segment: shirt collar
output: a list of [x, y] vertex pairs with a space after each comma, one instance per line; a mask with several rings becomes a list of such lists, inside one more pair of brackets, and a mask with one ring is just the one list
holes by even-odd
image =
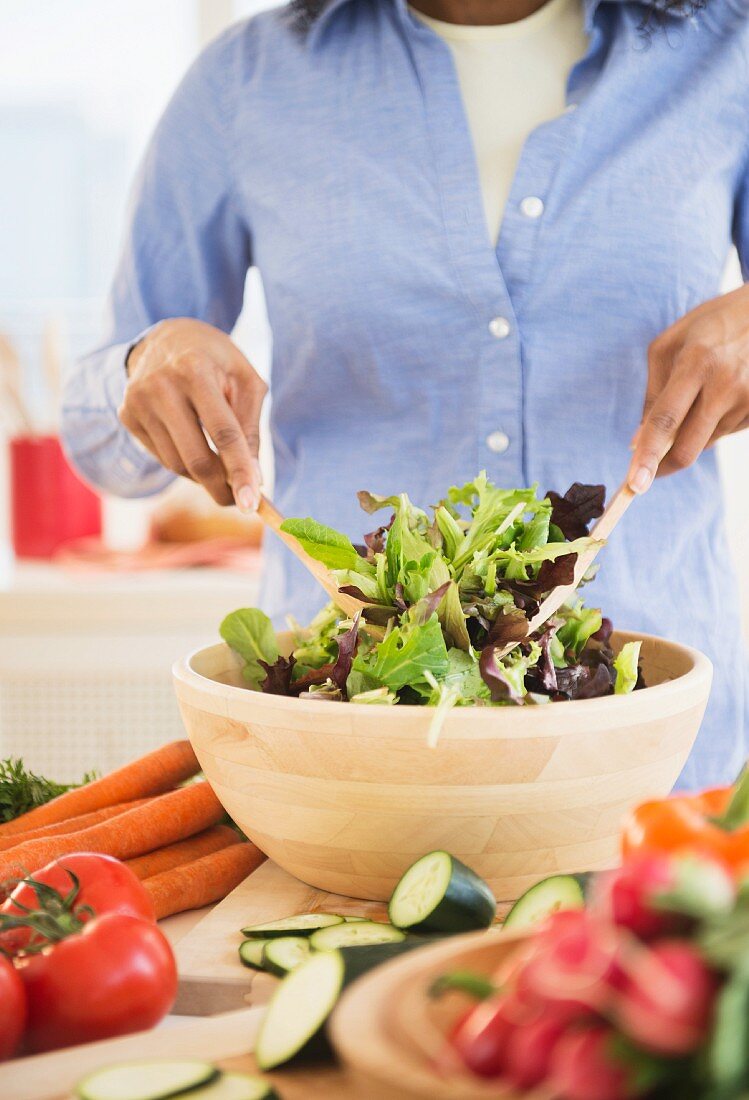
[[[295, 17], [302, 26], [306, 25], [311, 43], [318, 39], [333, 15], [340, 9], [351, 4], [355, 0], [315, 0], [312, 4], [303, 5], [298, 2], [292, 5]], [[620, 3], [626, 0], [583, 0], [583, 5], [586, 29], [590, 32], [596, 12], [602, 3]], [[672, 0], [649, 0], [651, 6], [661, 13], [677, 18], [686, 18], [689, 13], [686, 5], [681, 9], [674, 9], [669, 6]], [[407, 0], [392, 0], [402, 16], [407, 14]]]

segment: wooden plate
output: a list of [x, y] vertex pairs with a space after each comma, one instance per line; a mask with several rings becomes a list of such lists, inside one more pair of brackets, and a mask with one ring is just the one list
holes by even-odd
[[[333, 1043], [357, 1088], [355, 1095], [363, 1100], [380, 1100], [386, 1094], [390, 1100], [490, 1100], [521, 1100], [518, 1093], [496, 1082], [480, 1082], [466, 1074], [458, 1066], [438, 1072], [432, 1059], [444, 1049], [443, 1038], [470, 1000], [455, 992], [435, 1002], [428, 998], [428, 988], [442, 973], [463, 968], [488, 975], [522, 949], [528, 937], [521, 933], [492, 931], [451, 938], [432, 947], [423, 948], [382, 966], [360, 980], [345, 993], [331, 1020], [330, 1030]], [[541, 1089], [523, 1093], [522, 1100], [549, 1100], [547, 1093]]]

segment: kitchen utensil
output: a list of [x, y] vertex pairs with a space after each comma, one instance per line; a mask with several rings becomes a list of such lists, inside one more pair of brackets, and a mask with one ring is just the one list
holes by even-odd
[[66, 543], [78, 539], [100, 536], [102, 528], [102, 506], [99, 496], [80, 479], [67, 462], [59, 439], [55, 436], [29, 435], [10, 439], [11, 526], [14, 551], [18, 557], [48, 559]]
[[10, 440], [11, 523], [13, 548], [19, 558], [50, 558], [68, 541], [101, 535], [101, 498], [71, 470], [57, 436], [21, 436]]
[[[174, 680], [183, 720], [203, 769], [227, 811], [249, 837], [281, 867], [319, 889], [356, 897], [386, 901], [404, 869], [425, 852], [443, 847], [470, 865], [489, 882], [497, 898], [510, 901], [544, 875], [605, 867], [616, 862], [620, 817], [639, 800], [667, 795], [687, 759], [709, 697], [711, 662], [697, 651], [663, 638], [644, 636], [640, 661], [648, 688], [624, 695], [532, 707], [459, 707], [448, 713], [436, 748], [426, 747], [432, 708], [399, 704], [387, 707], [291, 698], [252, 691], [243, 686], [240, 659], [223, 643], [200, 650], [175, 665]], [[611, 638], [614, 650], [642, 635], [615, 633]], [[281, 635], [281, 650], [288, 653], [293, 643], [291, 635]]]
[[257, 512], [259, 517], [289, 548], [297, 558], [312, 575], [317, 583], [324, 589], [332, 601], [349, 617], [353, 618], [356, 614], [365, 610], [368, 605], [352, 596], [339, 590], [338, 582], [329, 570], [320, 562], [316, 560], [307, 553], [296, 538], [280, 529], [284, 518], [265, 496], [261, 496]]
[[[468, 1005], [464, 997], [454, 992], [437, 1001], [428, 996], [429, 987], [438, 976], [450, 971], [467, 970], [489, 976], [524, 944], [526, 936], [521, 933], [489, 932], [451, 938], [432, 947], [418, 950], [375, 969], [354, 983], [341, 999], [328, 1028], [336, 1051], [346, 1067], [358, 1098], [386, 1097], [401, 1100], [521, 1100], [519, 1093], [494, 1081], [481, 1082], [456, 1067], [454, 1072], [436, 1073], [431, 1058], [444, 1049], [444, 1038]], [[541, 1088], [522, 1093], [522, 1100], [547, 1100], [548, 1094]]]
[[[616, 491], [590, 533], [591, 537], [595, 541], [587, 551], [578, 555], [574, 568], [574, 576], [572, 582], [566, 585], [560, 585], [551, 590], [542, 602], [536, 615], [529, 621], [526, 636], [531, 635], [546, 623], [572, 595], [579, 585], [602, 547], [629, 506], [635, 495], [625, 482]], [[522, 639], [507, 643], [504, 647], [497, 647], [496, 656], [501, 659], [519, 645]]]
[[20, 362], [15, 349], [9, 339], [0, 333], [0, 409], [4, 409], [12, 433], [33, 433], [32, 419], [22, 394]]

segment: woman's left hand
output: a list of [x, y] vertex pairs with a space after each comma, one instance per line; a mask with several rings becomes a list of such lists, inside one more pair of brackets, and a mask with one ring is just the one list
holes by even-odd
[[705, 449], [721, 437], [749, 427], [749, 289], [748, 285], [705, 303], [688, 313], [654, 340], [648, 350], [648, 379], [642, 421], [633, 440], [634, 453], [628, 475], [629, 486], [636, 492], [646, 492], [654, 478], [690, 466]]

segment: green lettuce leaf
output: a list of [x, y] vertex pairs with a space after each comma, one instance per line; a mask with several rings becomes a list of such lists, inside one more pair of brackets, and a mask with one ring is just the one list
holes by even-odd
[[566, 619], [557, 631], [557, 639], [565, 651], [570, 652], [578, 657], [591, 636], [601, 628], [602, 622], [602, 616], [600, 610], [591, 608], [585, 608], [581, 600], [565, 606], [558, 613]]
[[414, 624], [406, 618], [400, 626], [394, 627], [383, 641], [381, 641], [368, 656], [357, 655], [352, 670], [360, 672], [380, 686], [384, 685], [395, 691], [407, 686], [415, 688], [428, 682], [425, 675], [428, 670], [437, 681], [444, 676], [448, 667], [447, 650], [439, 621], [435, 613], [424, 625]]
[[258, 691], [266, 675], [266, 670], [261, 667], [259, 660], [273, 666], [278, 659], [279, 655], [276, 633], [270, 620], [261, 610], [254, 608], [236, 610], [226, 616], [220, 626], [220, 634], [223, 639], [245, 662], [242, 676]]
[[625, 694], [633, 691], [637, 683], [638, 675], [638, 667], [641, 645], [639, 641], [625, 643], [620, 652], [613, 662], [616, 673], [616, 678], [614, 688], [615, 694]]
[[281, 525], [282, 531], [295, 537], [310, 556], [326, 565], [330, 569], [348, 569], [357, 571], [364, 562], [347, 536], [308, 517], [306, 518], [287, 518]]

